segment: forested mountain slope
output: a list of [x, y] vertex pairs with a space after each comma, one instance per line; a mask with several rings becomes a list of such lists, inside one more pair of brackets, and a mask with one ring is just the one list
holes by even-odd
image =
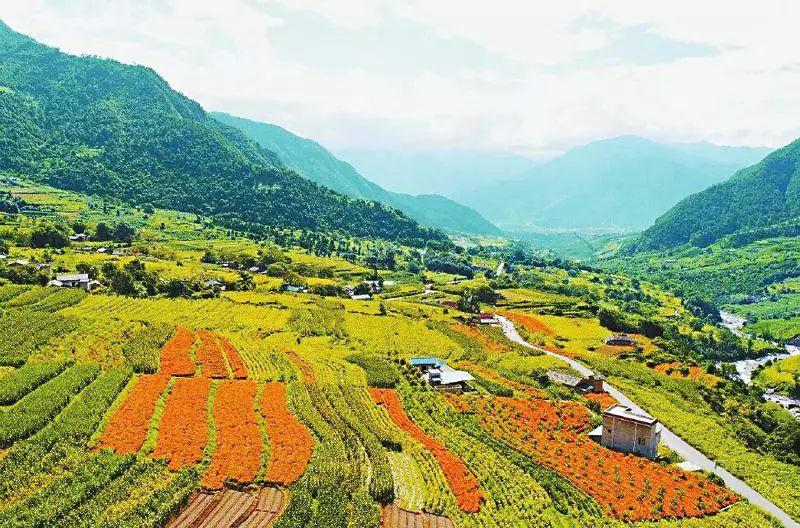
[[726, 235], [747, 241], [779, 236], [796, 236], [800, 231], [800, 139], [771, 154], [755, 165], [740, 171], [728, 180], [683, 200], [656, 221], [632, 246], [632, 250], [637, 251], [676, 247], [687, 243], [703, 247], [713, 243]]
[[253, 121], [222, 113], [211, 113], [213, 117], [225, 124], [238, 128], [265, 148], [275, 153], [284, 164], [315, 182], [352, 197], [379, 201], [398, 209], [426, 226], [470, 233], [489, 234], [499, 233], [499, 229], [475, 211], [440, 195], [428, 195], [416, 196], [388, 191], [363, 177], [349, 164], [336, 158], [333, 154], [315, 141], [297, 136], [279, 126]]
[[0, 171], [17, 171], [59, 187], [129, 201], [214, 216], [234, 226], [253, 224], [345, 232], [352, 235], [400, 240], [419, 245], [427, 239], [444, 239], [443, 233], [424, 228], [401, 213], [380, 204], [351, 199], [311, 182], [282, 165], [275, 156], [240, 132], [211, 118], [197, 103], [175, 91], [152, 69], [91, 57], [75, 57], [43, 45], [0, 25]]
[[756, 162], [768, 153], [769, 149], [724, 147], [708, 144], [673, 144], [659, 143], [640, 137], [626, 136], [595, 142], [574, 148], [563, 155], [523, 174], [517, 180], [493, 183], [480, 190], [455, 194], [455, 198], [475, 208], [502, 228], [517, 230], [562, 229], [606, 229], [632, 231], [645, 229], [664, 211], [686, 196], [723, 180], [738, 169]]

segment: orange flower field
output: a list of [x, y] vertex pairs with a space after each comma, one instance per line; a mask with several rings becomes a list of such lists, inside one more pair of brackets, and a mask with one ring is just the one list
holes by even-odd
[[158, 441], [152, 456], [167, 458], [169, 470], [177, 470], [184, 466], [194, 464], [200, 461], [208, 439], [207, 404], [211, 383], [207, 378], [178, 378], [167, 400], [164, 414], [159, 427]]
[[[679, 362], [673, 362], [671, 363], [665, 363], [658, 365], [653, 368], [656, 372], [679, 379], [683, 379], [687, 378], [701, 383], [707, 386], [713, 387], [719, 383], [721, 379], [715, 375], [709, 374], [702, 368], [697, 366], [686, 366]], [[686, 375], [680, 371], [685, 368]]]
[[510, 349], [508, 345], [494, 340], [475, 327], [462, 324], [457, 324], [452, 326], [452, 329], [466, 336], [471, 338], [477, 342], [487, 351], [501, 353], [508, 352]]
[[246, 367], [241, 357], [237, 351], [224, 337], [220, 336], [220, 343], [225, 352], [229, 363], [233, 372], [233, 377], [236, 379], [246, 379], [248, 375]]
[[588, 393], [584, 395], [588, 399], [597, 403], [601, 411], [606, 409], [618, 403], [616, 399], [604, 391], [603, 393]]
[[370, 388], [370, 393], [375, 402], [385, 407], [392, 421], [411, 436], [420, 442], [434, 455], [443, 471], [450, 487], [456, 497], [458, 508], [471, 514], [480, 510], [483, 494], [478, 488], [478, 482], [461, 460], [449, 452], [445, 446], [428, 435], [409, 419], [395, 390]]
[[264, 387], [260, 404], [261, 412], [264, 417], [271, 448], [269, 464], [266, 478], [268, 482], [287, 485], [296, 481], [305, 471], [312, 454], [314, 445], [312, 437], [303, 424], [298, 421], [290, 411], [287, 405], [285, 385], [278, 383], [267, 383]]
[[481, 366], [467, 360], [463, 360], [456, 364], [461, 367], [495, 381], [520, 393], [532, 398], [544, 398], [549, 397], [547, 393], [537, 388], [508, 379], [487, 368]]
[[534, 333], [543, 333], [549, 335], [555, 335], [554, 331], [541, 321], [535, 317], [531, 315], [514, 312], [503, 311], [498, 313], [512, 321], [517, 323], [524, 327], [527, 330]]
[[228, 371], [223, 358], [221, 349], [216, 341], [216, 337], [212, 332], [205, 330], [199, 330], [197, 333], [200, 339], [200, 342], [196, 352], [197, 361], [201, 367], [202, 376], [213, 378], [228, 378]]
[[252, 482], [260, 467], [261, 437], [254, 406], [257, 389], [256, 382], [248, 380], [222, 380], [217, 391], [213, 413], [215, 428], [217, 433], [216, 444], [210, 465], [201, 481], [201, 485], [208, 489], [221, 489], [226, 480], [243, 483]]
[[316, 383], [316, 376], [310, 364], [296, 353], [292, 351], [287, 350], [283, 352], [295, 366], [297, 366], [300, 371], [303, 383]]
[[142, 375], [138, 379], [122, 405], [114, 412], [101, 438], [100, 447], [108, 447], [119, 453], [131, 453], [136, 452], [141, 448], [146, 436], [150, 419], [153, 414], [157, 400], [166, 387], [170, 376], [160, 375]]
[[[637, 456], [625, 454], [602, 447], [584, 434], [590, 425], [590, 413], [586, 407], [575, 402], [561, 402], [495, 397], [468, 398], [469, 405], [480, 424], [489, 433], [518, 450], [535, 457], [538, 462], [558, 473], [594, 498], [610, 516], [628, 521], [655, 520], [665, 518], [697, 517], [717, 512], [739, 500], [732, 492], [709, 481], [704, 476], [664, 466]], [[462, 397], [450, 396], [448, 400]]]
[[178, 326], [174, 336], [166, 343], [161, 352], [161, 373], [173, 376], [192, 376], [195, 372], [195, 365], [190, 356], [190, 350], [193, 345], [195, 337], [193, 333], [187, 328], [182, 326]]

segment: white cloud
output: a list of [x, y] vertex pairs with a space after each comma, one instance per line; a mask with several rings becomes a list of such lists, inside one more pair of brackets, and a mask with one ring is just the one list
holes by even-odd
[[[800, 135], [800, 73], [795, 23], [800, 17], [800, 2], [769, 0], [758, 3], [715, 0], [658, 2], [630, 0], [552, 2], [546, 1], [497, 0], [489, 4], [472, 0], [230, 0], [225, 2], [192, 0], [29, 0], [4, 4], [2, 18], [14, 28], [70, 52], [96, 54], [153, 67], [174, 86], [207, 107], [274, 122], [336, 148], [362, 146], [495, 148], [532, 153], [549, 152], [598, 138], [630, 133], [675, 140], [706, 140], [727, 144], [782, 145]], [[701, 45], [715, 51], [704, 56], [678, 55], [652, 64], [626, 59], [625, 49], [609, 50], [620, 31], [640, 26], [663, 41]], [[390, 57], [414, 52], [406, 62], [419, 65], [418, 70], [354, 60], [360, 49], [376, 47]], [[415, 47], [374, 35], [408, 23], [420, 35]], [[302, 37], [290, 56], [277, 44], [282, 31]], [[432, 61], [437, 41], [448, 44], [448, 70]], [[334, 47], [324, 56], [335, 63], [319, 68], [319, 43]], [[326, 27], [332, 32], [323, 40], [318, 32]]]

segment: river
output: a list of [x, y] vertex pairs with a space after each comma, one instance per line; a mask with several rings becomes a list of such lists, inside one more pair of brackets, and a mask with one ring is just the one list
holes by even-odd
[[[734, 362], [735, 367], [739, 378], [747, 384], [751, 385], [754, 371], [760, 366], [765, 364], [771, 361], [775, 361], [800, 354], [800, 347], [788, 345], [786, 345], [786, 352], [778, 354], [771, 354], [755, 359], [745, 359]], [[770, 389], [762, 395], [765, 399], [779, 404], [791, 412], [796, 418], [800, 419], [800, 400], [777, 394]], [[720, 314], [722, 321], [721, 325], [730, 330], [735, 334], [742, 337], [747, 337], [742, 331], [743, 326], [747, 322], [745, 318], [727, 312], [721, 311]]]

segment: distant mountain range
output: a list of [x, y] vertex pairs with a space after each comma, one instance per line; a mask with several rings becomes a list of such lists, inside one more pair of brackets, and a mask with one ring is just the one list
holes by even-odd
[[452, 198], [462, 191], [486, 187], [488, 183], [516, 178], [520, 174], [536, 166], [539, 162], [510, 152], [462, 149], [414, 150], [388, 149], [369, 149], [350, 148], [334, 150], [336, 155], [354, 166], [360, 174], [390, 191], [414, 194], [440, 194]]
[[755, 165], [741, 170], [728, 180], [684, 199], [664, 214], [629, 247], [634, 251], [671, 248], [687, 244], [705, 247], [725, 237], [732, 237], [732, 243], [738, 245], [760, 239], [784, 236], [800, 236], [800, 139], [774, 152]]
[[433, 194], [416, 196], [388, 191], [359, 174], [353, 166], [339, 159], [315, 141], [300, 137], [276, 125], [253, 121], [222, 113], [211, 113], [213, 117], [222, 123], [239, 129], [278, 157], [282, 163], [310, 180], [351, 197], [379, 201], [397, 209], [424, 225], [449, 231], [479, 234], [499, 234], [500, 230], [476, 211], [442, 196]]
[[153, 69], [122, 64], [112, 60], [68, 55], [16, 33], [0, 22], [0, 171], [22, 174], [54, 186], [110, 198], [213, 216], [235, 228], [289, 227], [395, 240], [419, 246], [429, 239], [446, 240], [445, 234], [425, 227], [395, 209], [373, 202], [350, 198], [323, 187], [287, 168], [277, 156], [237, 130], [210, 117], [197, 103], [175, 91]]
[[636, 231], [646, 228], [661, 214], [680, 200], [728, 177], [736, 171], [763, 158], [772, 149], [741, 147], [722, 147], [706, 143], [692, 144], [659, 143], [633, 135], [594, 142], [574, 148], [554, 159], [531, 169], [512, 180], [493, 182], [474, 190], [455, 191], [448, 195], [474, 208], [503, 229], [523, 231], [582, 230]]

